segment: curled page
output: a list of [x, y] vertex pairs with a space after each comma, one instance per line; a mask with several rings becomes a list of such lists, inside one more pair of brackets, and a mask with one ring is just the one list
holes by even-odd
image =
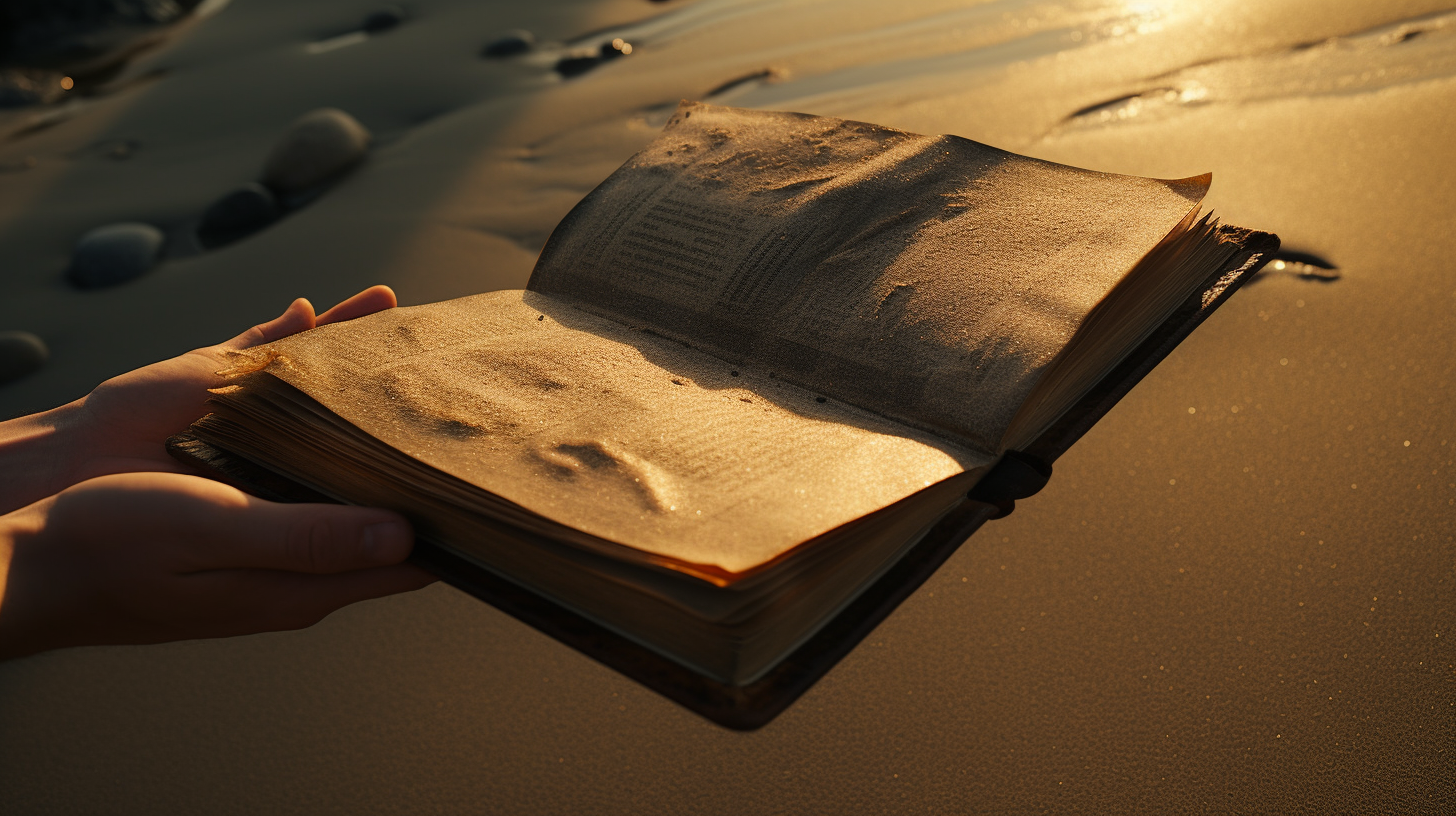
[[1031, 159], [954, 136], [923, 136], [865, 123], [799, 114], [745, 110], [684, 102], [659, 137], [587, 196], [556, 230], [539, 260], [528, 287], [634, 326], [644, 326], [702, 349], [992, 453], [1039, 376], [1093, 309], [1141, 258], [1196, 208], [1207, 190], [1208, 178], [1166, 181], [1093, 172]]

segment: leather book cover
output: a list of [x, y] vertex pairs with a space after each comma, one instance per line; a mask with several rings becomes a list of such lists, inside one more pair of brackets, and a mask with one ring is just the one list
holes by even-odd
[[[439, 575], [443, 580], [722, 726], [749, 731], [767, 724], [821, 678], [936, 571], [984, 522], [1010, 513], [1016, 500], [1032, 496], [1048, 481], [1053, 461], [1067, 450], [1220, 305], [1270, 260], [1280, 245], [1277, 236], [1225, 225], [1218, 228], [1225, 239], [1241, 245], [1241, 250], [1074, 407], [1024, 451], [1011, 451], [971, 492], [964, 503], [939, 521], [904, 557], [762, 678], [745, 686], [728, 685], [688, 669], [596, 623], [426, 540], [419, 540], [411, 560]], [[173, 456], [260, 497], [276, 501], [331, 501], [317, 492], [184, 433], [167, 442]]]

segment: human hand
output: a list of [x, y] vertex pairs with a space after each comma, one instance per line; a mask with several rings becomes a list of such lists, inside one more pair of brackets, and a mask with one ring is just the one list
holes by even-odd
[[321, 325], [348, 320], [397, 306], [396, 296], [388, 286], [369, 287], [317, 317], [309, 300], [297, 298], [278, 319], [253, 327], [225, 343], [199, 349], [103, 381], [84, 401], [90, 433], [96, 437], [97, 446], [82, 469], [83, 478], [134, 471], [183, 471], [182, 467], [165, 452], [165, 439], [183, 431], [206, 412], [207, 390], [224, 384], [217, 372], [231, 365], [227, 353], [270, 342]]
[[412, 548], [413, 534], [403, 518], [386, 510], [318, 504], [276, 505], [204, 478], [172, 473], [131, 473], [94, 478], [0, 518], [0, 660], [67, 646], [156, 642], [305, 628], [346, 604], [426, 586], [435, 578], [403, 561]]
[[82, 481], [104, 475], [129, 472], [188, 472], [167, 454], [164, 440], [183, 431], [206, 412], [207, 390], [223, 384], [217, 372], [228, 366], [227, 354], [330, 323], [352, 319], [396, 306], [395, 293], [386, 286], [373, 286], [317, 316], [308, 300], [296, 299], [280, 317], [254, 327], [223, 344], [202, 348], [115, 377], [101, 384], [86, 397], [52, 411], [0, 424], [0, 513], [22, 507]]

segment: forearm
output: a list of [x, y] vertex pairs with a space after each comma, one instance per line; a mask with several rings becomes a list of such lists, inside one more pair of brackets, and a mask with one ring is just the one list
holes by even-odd
[[6, 602], [6, 593], [9, 574], [15, 548], [14, 535], [9, 528], [8, 515], [0, 515], [0, 661], [16, 655], [21, 651], [11, 645], [9, 620], [13, 605]]
[[0, 514], [5, 514], [55, 494], [80, 480], [87, 456], [92, 453], [95, 445], [84, 408], [84, 400], [78, 400], [50, 411], [0, 422]]
[[68, 595], [65, 587], [58, 587], [50, 592], [35, 592], [33, 586], [25, 586], [25, 581], [17, 575], [17, 568], [27, 567], [21, 554], [24, 542], [35, 537], [44, 521], [43, 503], [0, 516], [0, 661], [44, 651], [63, 644], [47, 642], [55, 634], [54, 627], [45, 620], [45, 610], [37, 607], [37, 602], [60, 601]]

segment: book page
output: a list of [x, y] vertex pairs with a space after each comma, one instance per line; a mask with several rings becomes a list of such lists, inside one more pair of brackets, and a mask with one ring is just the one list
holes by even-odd
[[992, 457], [817, 393], [733, 366], [658, 335], [627, 328], [546, 295], [509, 290], [418, 307], [399, 308], [313, 330], [239, 353], [233, 376], [265, 372], [299, 389], [354, 426], [411, 457], [571, 528], [668, 559], [739, 574], [770, 561], [805, 541], [949, 479], [962, 478], [961, 496]]
[[1203, 199], [1208, 177], [1174, 182], [1097, 173], [1038, 161], [952, 136], [923, 136], [864, 123], [798, 114], [744, 110], [684, 102], [660, 136], [586, 197], [556, 230], [539, 260], [528, 287], [634, 326], [644, 326], [737, 363], [992, 452], [1039, 376], [1098, 302]]

